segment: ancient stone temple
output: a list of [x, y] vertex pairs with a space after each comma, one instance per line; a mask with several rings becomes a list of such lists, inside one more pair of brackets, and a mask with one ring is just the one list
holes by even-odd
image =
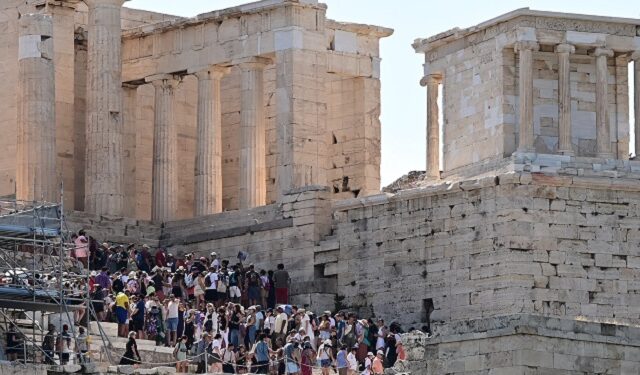
[[65, 207], [78, 211], [164, 222], [281, 202], [285, 191], [311, 185], [331, 186], [332, 198], [366, 196], [380, 191], [380, 73], [379, 40], [393, 32], [381, 27], [337, 22], [326, 18], [326, 6], [315, 1], [282, 0], [258, 2], [186, 19], [121, 7], [125, 0], [7, 1], [1, 3], [2, 49], [0, 79], [5, 83], [0, 108], [5, 151], [0, 163], [0, 195], [16, 195], [18, 199], [58, 201], [63, 184]]
[[[392, 29], [327, 20], [326, 6], [311, 0], [266, 0], [186, 19], [123, 8], [123, 0], [45, 1], [7, 1], [0, 6], [1, 80], [8, 89], [0, 91], [0, 126], [4, 132], [0, 193], [24, 199], [57, 199], [61, 181], [71, 229], [85, 228], [92, 236], [118, 243], [144, 243], [167, 248], [177, 256], [215, 252], [230, 260], [243, 250], [259, 269], [283, 262], [292, 276], [291, 301], [317, 311], [346, 309], [418, 329], [428, 325], [433, 334], [410, 333], [403, 338], [409, 357], [396, 368], [422, 374], [639, 374], [640, 362], [640, 161], [630, 157], [631, 141], [640, 151], [640, 20], [557, 13], [520, 9], [466, 29], [454, 29], [413, 43], [415, 51], [425, 56], [424, 75], [415, 79], [426, 87], [427, 142], [427, 175], [417, 188], [380, 194], [380, 39], [392, 34]], [[635, 109], [635, 123], [630, 123], [630, 101]]]

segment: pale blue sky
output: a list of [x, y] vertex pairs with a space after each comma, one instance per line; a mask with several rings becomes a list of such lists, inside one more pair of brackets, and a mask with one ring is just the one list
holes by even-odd
[[[417, 84], [422, 74], [422, 58], [414, 53], [411, 44], [415, 38], [427, 37], [454, 27], [467, 27], [515, 9], [525, 7], [540, 10], [591, 14], [635, 18], [640, 18], [640, 7], [636, 1], [626, 0], [502, 0], [481, 1], [463, 0], [436, 1], [419, 0], [320, 0], [328, 5], [328, 17], [336, 20], [380, 25], [395, 29], [394, 35], [382, 41], [382, 186], [386, 185], [411, 170], [425, 170], [425, 106], [426, 91]], [[128, 7], [148, 10], [188, 17], [249, 2], [245, 0], [134, 0], [127, 3]]]

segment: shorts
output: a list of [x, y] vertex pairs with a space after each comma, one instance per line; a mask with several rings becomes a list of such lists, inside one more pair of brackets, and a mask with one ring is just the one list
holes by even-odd
[[287, 366], [286, 364], [288, 374], [289, 373], [297, 373], [301, 370], [299, 370], [299, 366], [296, 363], [292, 362], [287, 362]]
[[143, 331], [144, 329], [144, 320], [139, 320], [136, 319], [132, 320], [134, 330], [137, 331]]
[[248, 290], [248, 296], [250, 300], [257, 300], [261, 298], [260, 293], [260, 287], [249, 287]]
[[167, 330], [170, 331], [177, 331], [178, 323], [179, 319], [177, 318], [168, 318], [167, 321]]
[[116, 308], [116, 313], [117, 323], [120, 324], [126, 324], [127, 316], [127, 311], [125, 308], [118, 306]]
[[205, 301], [210, 302], [214, 302], [218, 300], [218, 294], [216, 289], [207, 289], [205, 292]]
[[229, 289], [230, 296], [231, 298], [238, 297], [238, 299], [242, 295], [239, 287], [237, 286], [230, 286]]
[[331, 363], [332, 363], [330, 359], [321, 359], [320, 362], [320, 366], [323, 368], [327, 368], [331, 367]]

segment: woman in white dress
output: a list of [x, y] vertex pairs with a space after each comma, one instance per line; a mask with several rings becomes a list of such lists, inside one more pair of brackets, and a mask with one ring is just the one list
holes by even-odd
[[301, 321], [300, 328], [304, 330], [306, 334], [310, 339], [311, 344], [314, 350], [316, 350], [315, 329], [315, 327], [313, 323], [313, 320], [311, 320], [311, 312], [303, 312], [303, 317], [302, 315]]

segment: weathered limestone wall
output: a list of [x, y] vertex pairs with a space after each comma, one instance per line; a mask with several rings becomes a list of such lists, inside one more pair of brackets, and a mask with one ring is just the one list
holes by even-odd
[[639, 332], [637, 327], [626, 326], [594, 321], [570, 320], [520, 314], [501, 317], [480, 319], [435, 327], [435, 337], [429, 338], [418, 332], [404, 335], [403, 340], [408, 356], [408, 361], [396, 365], [396, 371], [408, 371], [412, 374], [434, 375], [439, 374], [561, 374], [637, 374], [640, 370], [640, 348], [637, 343]]
[[285, 196], [282, 203], [238, 211], [231, 211], [192, 219], [173, 221], [159, 225], [146, 221], [131, 219], [102, 217], [80, 212], [70, 212], [67, 218], [70, 230], [86, 229], [88, 234], [100, 241], [106, 240], [122, 244], [133, 243], [166, 247], [172, 253], [178, 256], [193, 252], [198, 256], [215, 251], [224, 259], [235, 260], [239, 251], [246, 251], [249, 255], [248, 262], [254, 263], [257, 268], [272, 269], [279, 263], [284, 263], [294, 282], [291, 291], [292, 300], [300, 304], [311, 304], [316, 310], [333, 308], [336, 291], [335, 279], [315, 278], [314, 254], [321, 240], [330, 233], [331, 203], [331, 193], [324, 187], [312, 186], [289, 191]]
[[427, 321], [429, 298], [435, 309], [429, 318], [434, 321], [451, 321], [518, 313], [530, 313], [555, 316], [602, 318], [611, 318], [639, 323], [640, 271], [637, 253], [640, 237], [637, 223], [640, 219], [640, 183], [637, 163], [620, 162], [599, 172], [574, 166], [563, 170], [567, 174], [517, 173], [498, 174], [479, 179], [404, 191], [392, 197], [380, 196], [335, 203], [333, 227], [334, 250], [316, 254], [316, 265], [329, 264], [338, 281], [338, 296], [342, 304], [377, 316], [396, 317], [403, 323], [418, 324]]

